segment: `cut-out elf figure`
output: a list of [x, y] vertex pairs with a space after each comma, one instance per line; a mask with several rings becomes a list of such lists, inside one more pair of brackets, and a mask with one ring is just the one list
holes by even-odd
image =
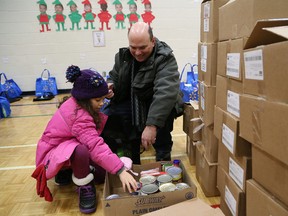
[[143, 20], [143, 22], [147, 23], [150, 27], [152, 22], [155, 18], [156, 17], [152, 14], [151, 7], [152, 9], [151, 2], [148, 0], [143, 0], [142, 2], [144, 5], [145, 11], [142, 15], [141, 13], [141, 16]]
[[100, 26], [99, 30], [103, 30], [104, 28], [104, 22], [106, 25], [106, 29], [108, 30], [112, 29], [109, 26], [109, 21], [112, 17], [112, 16], [108, 11], [107, 9], [108, 7], [106, 0], [102, 0], [98, 1], [98, 4], [100, 4], [101, 10], [101, 11], [98, 15], [98, 17], [101, 23], [101, 28]]
[[135, 1], [133, 0], [128, 0], [130, 1], [126, 4], [129, 4], [129, 8], [130, 12], [131, 13], [127, 14], [128, 19], [129, 19], [130, 27], [131, 29], [131, 26], [135, 23], [139, 21], [140, 17], [139, 13], [138, 15], [137, 12], [137, 5]]
[[93, 24], [95, 20], [96, 16], [96, 14], [92, 12], [92, 6], [89, 0], [85, 0], [81, 3], [84, 4], [84, 13], [82, 15], [85, 20], [86, 24], [86, 28], [85, 26], [84, 29], [88, 29], [89, 27], [89, 22], [91, 25], [91, 29], [95, 29], [94, 25]]
[[63, 14], [64, 8], [62, 4], [59, 0], [55, 0], [55, 1], [51, 3], [55, 5], [54, 7], [55, 11], [56, 14], [52, 16], [54, 20], [57, 25], [57, 27], [56, 31], [60, 31], [60, 26], [61, 26], [63, 31], [67, 31], [67, 30], [64, 25], [65, 25], [65, 23], [66, 15]]
[[68, 15], [71, 21], [72, 25], [72, 28], [71, 26], [70, 30], [74, 30], [75, 25], [77, 26], [77, 30], [81, 30], [80, 26], [79, 28], [79, 24], [80, 22], [82, 17], [80, 13], [79, 15], [79, 12], [78, 12], [76, 3], [72, 0], [70, 0], [67, 4], [67, 6], [70, 6], [70, 12], [72, 12]]
[[49, 29], [49, 22], [51, 18], [51, 16], [46, 13], [47, 9], [47, 5], [45, 1], [43, 0], [41, 0], [37, 2], [39, 5], [40, 16], [39, 14], [37, 17], [38, 19], [42, 29], [41, 28], [40, 32], [44, 32], [45, 31], [44, 28], [44, 24], [46, 27], [46, 31], [51, 31], [51, 29]]
[[112, 3], [115, 5], [115, 9], [117, 12], [113, 17], [115, 20], [117, 24], [116, 28], [119, 29], [121, 27], [123, 29], [127, 28], [124, 25], [124, 21], [126, 17], [126, 16], [123, 12], [123, 7], [122, 3], [118, 0], [116, 0]]

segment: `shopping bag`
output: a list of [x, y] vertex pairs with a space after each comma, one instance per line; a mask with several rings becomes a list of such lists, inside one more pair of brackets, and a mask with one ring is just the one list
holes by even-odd
[[[194, 100], [198, 101], [198, 75], [199, 74], [195, 73], [195, 67], [197, 67], [197, 64], [191, 65], [193, 64], [187, 63], [183, 68], [180, 77], [180, 89], [183, 94], [183, 102], [188, 103], [191, 101], [189, 100]], [[183, 75], [186, 71], [186, 81], [183, 81]]]
[[36, 81], [35, 95], [38, 97], [40, 97], [47, 94], [48, 93], [52, 93], [54, 96], [58, 94], [57, 83], [56, 84], [56, 79], [55, 77], [51, 77], [50, 74], [49, 70], [46, 69], [45, 68], [41, 74], [41, 77], [37, 78]]
[[5, 118], [10, 116], [11, 112], [10, 104], [7, 98], [5, 97], [0, 96], [0, 118]]
[[[17, 84], [13, 79], [7, 79], [5, 73], [1, 73], [0, 76], [0, 96], [2, 96], [8, 99], [9, 101], [13, 99], [21, 97], [22, 91]], [[4, 77], [3, 81], [2, 78], [2, 77]]]

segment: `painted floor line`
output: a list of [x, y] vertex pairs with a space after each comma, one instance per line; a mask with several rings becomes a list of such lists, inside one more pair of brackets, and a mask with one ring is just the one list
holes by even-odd
[[44, 114], [34, 115], [20, 116], [11, 116], [7, 118], [28, 118], [32, 117], [47, 116], [53, 116], [54, 113], [50, 114]]
[[4, 149], [15, 148], [19, 148], [30, 147], [34, 147], [38, 145], [36, 144], [30, 144], [26, 145], [21, 145], [7, 146], [0, 146], [0, 149]]
[[34, 165], [30, 165], [32, 166], [21, 166], [7, 167], [0, 167], [0, 171], [11, 170], [27, 169], [32, 169], [33, 167], [33, 169], [37, 166]]
[[50, 103], [35, 103], [31, 104], [33, 103], [25, 104], [12, 104], [10, 105], [11, 107], [16, 106], [28, 106], [43, 105], [48, 105], [55, 104], [59, 104], [59, 102], [52, 102]]

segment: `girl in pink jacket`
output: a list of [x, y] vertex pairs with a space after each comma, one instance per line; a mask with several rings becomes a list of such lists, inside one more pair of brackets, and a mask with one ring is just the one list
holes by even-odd
[[45, 198], [48, 201], [52, 201], [52, 196], [47, 186], [47, 179], [53, 178], [63, 167], [71, 167], [73, 172], [72, 177], [73, 182], [78, 186], [79, 202], [80, 211], [84, 213], [93, 213], [96, 209], [96, 192], [94, 180], [94, 176], [90, 170], [90, 165], [95, 164], [103, 168], [110, 173], [119, 175], [124, 191], [127, 186], [130, 193], [138, 188], [135, 180], [126, 170], [123, 163], [116, 154], [113, 153], [100, 135], [107, 120], [107, 116], [100, 112], [100, 108], [104, 105], [103, 101], [108, 93], [108, 88], [106, 82], [100, 74], [91, 70], [84, 70], [80, 71], [80, 68], [72, 65], [66, 70], [66, 77], [68, 81], [73, 83], [73, 87], [71, 91], [71, 97], [62, 103], [48, 124], [37, 146], [36, 157], [36, 169], [32, 175], [37, 181], [36, 187], [38, 195]]

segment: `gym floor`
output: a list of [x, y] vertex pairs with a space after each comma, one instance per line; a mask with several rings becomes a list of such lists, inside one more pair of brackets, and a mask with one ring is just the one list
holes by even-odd
[[[71, 184], [67, 186], [59, 186], [55, 185], [53, 179], [48, 181], [48, 185], [53, 195], [54, 199], [52, 203], [46, 202], [43, 198], [39, 198], [35, 188], [36, 180], [30, 177], [35, 168], [35, 154], [37, 143], [53, 113], [56, 111], [58, 103], [65, 94], [58, 95], [51, 100], [33, 102], [34, 96], [25, 96], [20, 100], [11, 104], [11, 108], [12, 112], [10, 117], [5, 119], [0, 119], [0, 189], [1, 193], [0, 200], [0, 215], [11, 216], [33, 215], [44, 216], [53, 215], [68, 216], [81, 215], [78, 206], [78, 198], [75, 185]], [[197, 196], [210, 205], [216, 205], [220, 203], [220, 197], [205, 197], [203, 192], [196, 179], [195, 172], [195, 166], [190, 166], [186, 153], [186, 135], [182, 129], [182, 117], [179, 117], [174, 124], [174, 129], [172, 133], [174, 144], [172, 154], [172, 159], [180, 159], [183, 164], [186, 168], [191, 178], [197, 187]], [[103, 190], [103, 185], [96, 185], [98, 203], [97, 210], [93, 215], [98, 216], [103, 216], [101, 201]], [[149, 151], [145, 151], [141, 156], [141, 164], [148, 163], [155, 161], [154, 151], [152, 147]]]

